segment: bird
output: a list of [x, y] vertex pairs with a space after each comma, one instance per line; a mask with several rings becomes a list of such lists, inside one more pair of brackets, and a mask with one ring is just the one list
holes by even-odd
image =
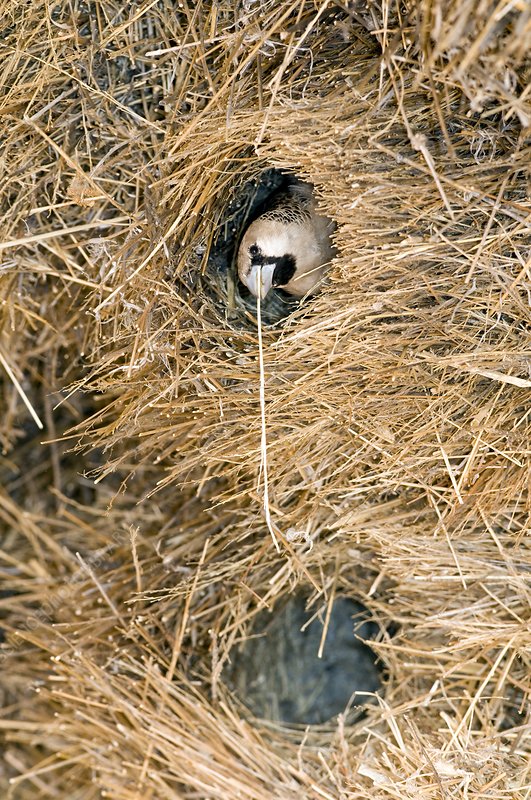
[[240, 242], [237, 259], [238, 274], [240, 279], [254, 295], [264, 300], [272, 288], [280, 288], [297, 299], [313, 294], [318, 288], [335, 251], [331, 241], [331, 235], [335, 229], [333, 221], [317, 212], [312, 185], [297, 179], [277, 191], [269, 201], [264, 211], [249, 225]]

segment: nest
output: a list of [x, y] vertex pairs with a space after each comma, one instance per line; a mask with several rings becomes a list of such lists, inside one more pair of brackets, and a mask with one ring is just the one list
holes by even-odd
[[[531, 24], [529, 4], [439, 0], [395, 2], [134, 2], [13, 3], [2, 6], [0, 320], [1, 551], [0, 794], [20, 800], [46, 798], [348, 798], [525, 797], [529, 784], [530, 635], [529, 631], [530, 331], [530, 222]], [[273, 619], [288, 598], [302, 594], [311, 613], [324, 617], [342, 595], [363, 606], [379, 631], [372, 643], [385, 683], [361, 719], [342, 714], [303, 731], [260, 719], [228, 680], [236, 653], [266, 608]], [[257, 308], [235, 279], [233, 255], [248, 215], [287, 174], [312, 182], [322, 212], [335, 220], [337, 254], [321, 293], [300, 303], [274, 295], [257, 328]]]

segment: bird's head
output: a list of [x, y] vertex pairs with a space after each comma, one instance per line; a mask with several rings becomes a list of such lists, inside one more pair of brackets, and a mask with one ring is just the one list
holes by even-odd
[[295, 257], [289, 251], [289, 243], [287, 239], [281, 232], [272, 230], [259, 219], [249, 227], [243, 238], [238, 251], [238, 273], [241, 280], [255, 296], [259, 296], [263, 301], [272, 287], [281, 287], [287, 284], [296, 272], [297, 265]]

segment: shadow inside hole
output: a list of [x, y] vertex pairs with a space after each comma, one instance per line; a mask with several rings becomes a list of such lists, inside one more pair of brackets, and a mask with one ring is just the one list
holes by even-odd
[[353, 722], [362, 712], [361, 706], [376, 702], [375, 698], [353, 693], [374, 693], [381, 689], [381, 672], [375, 653], [366, 642], [376, 637], [379, 629], [376, 624], [368, 620], [367, 609], [347, 597], [336, 597], [332, 609], [321, 659], [318, 654], [323, 633], [324, 611], [309, 623], [316, 610], [306, 610], [306, 598], [298, 595], [287, 600], [282, 608], [258, 613], [249, 638], [231, 653], [231, 665], [228, 681], [235, 694], [257, 717], [284, 724], [322, 724], [349, 708], [348, 721]]

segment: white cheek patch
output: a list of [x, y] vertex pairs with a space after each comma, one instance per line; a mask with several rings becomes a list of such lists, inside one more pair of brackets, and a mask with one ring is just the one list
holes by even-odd
[[265, 259], [279, 257], [289, 253], [289, 243], [287, 235], [271, 235], [265, 236], [262, 234], [256, 241], [257, 245], [260, 249], [262, 255]]

